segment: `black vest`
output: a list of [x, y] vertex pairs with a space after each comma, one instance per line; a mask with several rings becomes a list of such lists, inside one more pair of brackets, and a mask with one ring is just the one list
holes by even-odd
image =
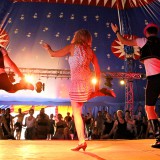
[[160, 38], [159, 38], [155, 36], [152, 36], [147, 38], [147, 42], [140, 50], [140, 54], [141, 52], [140, 57], [140, 61], [151, 58], [155, 58], [160, 59]]
[[4, 58], [2, 52], [0, 50], [0, 68], [5, 68], [4, 63]]

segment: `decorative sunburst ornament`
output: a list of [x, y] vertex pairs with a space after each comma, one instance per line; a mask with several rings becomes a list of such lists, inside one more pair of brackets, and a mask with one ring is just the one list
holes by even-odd
[[5, 32], [6, 31], [0, 28], [0, 46], [6, 48], [7, 44], [8, 46], [9, 41], [9, 37], [7, 33]]
[[[118, 58], [123, 60], [127, 58], [132, 58], [136, 60], [137, 59], [139, 59], [140, 55], [140, 50], [138, 46], [133, 46], [133, 53], [126, 53], [125, 49], [125, 45], [121, 43], [118, 39], [117, 37], [113, 42], [111, 46], [111, 49], [114, 55]], [[137, 37], [133, 35], [124, 35], [124, 38], [131, 39], [129, 40], [134, 39]]]
[[105, 4], [106, 2], [105, 7], [107, 7], [121, 9], [132, 8], [144, 6], [156, 0], [104, 0]]

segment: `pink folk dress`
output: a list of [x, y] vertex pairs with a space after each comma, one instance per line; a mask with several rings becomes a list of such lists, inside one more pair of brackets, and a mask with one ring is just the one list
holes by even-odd
[[71, 85], [69, 93], [71, 101], [80, 102], [86, 102], [91, 94], [92, 90], [93, 87], [91, 82], [92, 74], [90, 68], [90, 64], [93, 58], [93, 53], [87, 53], [86, 49], [84, 46], [80, 45], [75, 45], [74, 51], [74, 55], [69, 57], [69, 62], [71, 73]]

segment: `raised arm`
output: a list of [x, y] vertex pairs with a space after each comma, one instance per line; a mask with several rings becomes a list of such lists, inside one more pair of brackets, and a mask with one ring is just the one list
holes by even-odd
[[137, 46], [137, 44], [136, 39], [130, 40], [126, 38], [123, 37], [120, 33], [118, 26], [115, 24], [111, 23], [111, 27], [113, 31], [116, 35], [118, 39], [122, 44], [130, 46]]
[[59, 50], [55, 51], [52, 50], [49, 44], [45, 43], [43, 43], [42, 46], [50, 55], [52, 57], [62, 57], [66, 55], [71, 53], [71, 47], [72, 45], [71, 44], [66, 46], [63, 48]]

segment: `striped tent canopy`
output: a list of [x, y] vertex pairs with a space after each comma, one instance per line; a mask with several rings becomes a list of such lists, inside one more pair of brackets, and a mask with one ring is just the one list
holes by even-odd
[[80, 5], [84, 5], [97, 6], [113, 8], [122, 9], [138, 7], [145, 6], [145, 5], [150, 3], [154, 1], [155, 0], [12, 0], [10, 1], [17, 2], [40, 2], [55, 3], [72, 4]]

